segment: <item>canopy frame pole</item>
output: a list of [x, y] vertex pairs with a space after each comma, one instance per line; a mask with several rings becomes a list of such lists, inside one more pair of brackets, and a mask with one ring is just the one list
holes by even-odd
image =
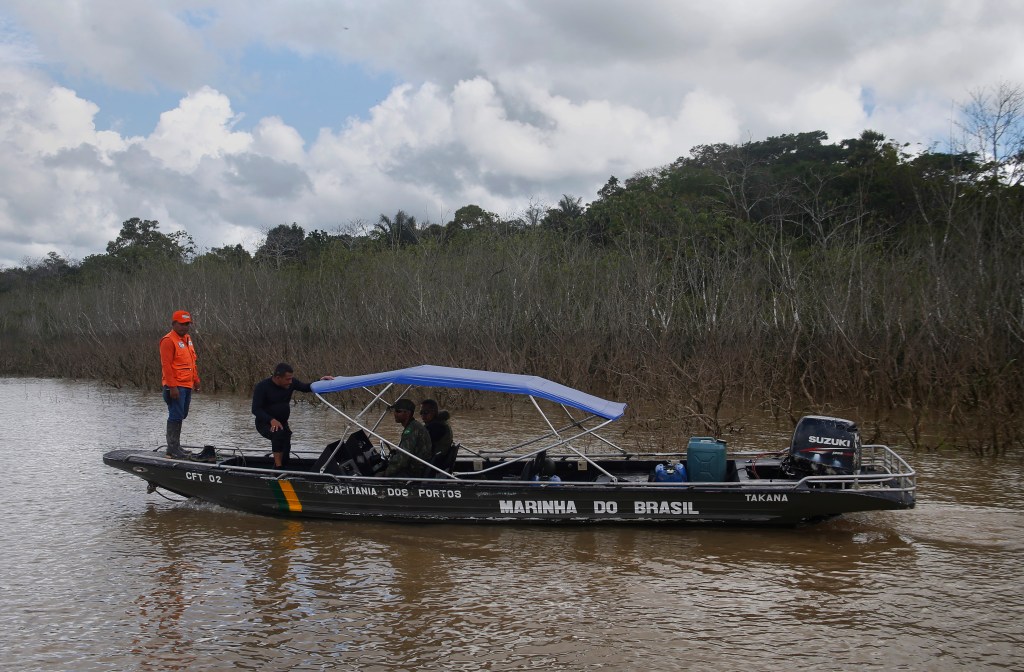
[[[582, 459], [614, 482], [618, 482], [618, 478], [611, 474], [582, 452], [572, 445], [571, 439], [567, 439], [563, 442], [567, 448], [576, 454]], [[528, 395], [534, 406], [543, 418], [545, 422], [556, 436], [561, 437], [547, 416], [540, 407], [533, 395]], [[564, 404], [559, 404], [562, 408], [569, 416], [572, 421], [572, 416], [566, 408]], [[584, 430], [584, 434], [589, 434], [593, 435], [594, 429], [588, 430], [579, 425]], [[584, 435], [580, 434], [573, 438]]]
[[[450, 473], [403, 450], [398, 446], [358, 420], [349, 415], [326, 399], [319, 393], [314, 393], [326, 405], [351, 423], [378, 439], [382, 444], [406, 454], [437, 472], [454, 479], [462, 475], [477, 475], [489, 472], [511, 463], [523, 461], [541, 452], [567, 444], [572, 441], [589, 434], [600, 436], [593, 433], [614, 421], [613, 419], [604, 419], [601, 423], [590, 429], [585, 428], [573, 436], [562, 438], [548, 420], [546, 415], [538, 408], [551, 430], [560, 440], [522, 455], [516, 455], [514, 459], [507, 462], [503, 461], [485, 469], [469, 472], [456, 472]], [[585, 461], [614, 482], [619, 480], [588, 457], [569, 444], [570, 449]], [[545, 437], [541, 437], [519, 445], [526, 445]], [[537, 405], [532, 396], [531, 400]]]
[[[558, 436], [560, 432], [563, 432], [574, 427], [585, 428], [587, 423], [591, 422], [596, 418], [602, 417], [595, 414], [590, 414], [581, 420], [570, 423], [561, 427], [555, 431], [551, 431], [511, 446], [506, 448], [496, 449], [480, 449], [479, 452], [463, 447], [479, 457], [485, 457], [493, 455], [501, 455], [512, 452], [553, 436]], [[631, 452], [624, 449], [608, 439], [592, 431], [593, 436], [617, 451], [620, 455], [629, 455]]]
[[[393, 383], [387, 383], [384, 388], [377, 393], [365, 386], [361, 388], [370, 394], [373, 397], [355, 417], [360, 418], [364, 416], [375, 403], [382, 400], [386, 404], [388, 403], [383, 400], [383, 396], [393, 385]], [[383, 418], [383, 414], [374, 425], [374, 429], [379, 425]]]
[[[509, 464], [522, 461], [534, 456], [541, 452], [564, 445], [569, 442], [589, 434], [615, 421], [611, 419], [605, 419], [605, 421], [592, 429], [582, 431], [572, 436], [560, 440], [527, 453], [521, 455], [517, 455], [512, 459], [508, 461], [502, 461], [490, 467], [476, 471], [468, 472], [454, 472], [456, 477], [474, 475], [486, 473], [493, 470], [501, 468]], [[591, 460], [586, 456], [573, 449], [576, 453], [588, 463], [593, 465], [596, 469], [616, 482], [619, 480]]]
[[[572, 425], [583, 427], [584, 423], [588, 422], [595, 416], [591, 414], [579, 421], [575, 420], [569, 408], [562, 404], [561, 405], [569, 420]], [[610, 447], [618, 451], [623, 455], [627, 455], [629, 451], [627, 451], [608, 439], [598, 434], [594, 433], [592, 435], [598, 440], [604, 443]]]

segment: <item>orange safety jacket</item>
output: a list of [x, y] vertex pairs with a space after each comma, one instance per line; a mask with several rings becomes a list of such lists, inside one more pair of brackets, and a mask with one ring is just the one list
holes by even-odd
[[168, 334], [164, 335], [159, 343], [162, 377], [162, 385], [166, 387], [181, 387], [192, 388], [198, 386], [200, 381], [196, 365], [197, 356], [191, 339], [189, 335], [180, 336], [172, 330]]

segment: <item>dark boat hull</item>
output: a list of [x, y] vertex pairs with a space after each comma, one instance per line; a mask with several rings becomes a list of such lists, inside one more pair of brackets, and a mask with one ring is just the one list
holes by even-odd
[[749, 481], [733, 483], [645, 483], [549, 482], [349, 477], [315, 473], [283, 472], [168, 459], [153, 451], [118, 450], [104, 454], [104, 462], [166, 490], [238, 510], [267, 515], [332, 519], [365, 519], [426, 522], [695, 524], [796, 525], [859, 511], [907, 509], [914, 506], [913, 492], [890, 489], [870, 489], [811, 487], [783, 481]]

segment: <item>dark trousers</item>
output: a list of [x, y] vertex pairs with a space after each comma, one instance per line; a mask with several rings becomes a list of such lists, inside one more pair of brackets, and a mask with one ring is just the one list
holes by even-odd
[[283, 423], [282, 429], [272, 432], [269, 424], [256, 423], [256, 428], [260, 435], [270, 440], [272, 453], [282, 453], [282, 467], [287, 469], [289, 459], [292, 433], [287, 423]]

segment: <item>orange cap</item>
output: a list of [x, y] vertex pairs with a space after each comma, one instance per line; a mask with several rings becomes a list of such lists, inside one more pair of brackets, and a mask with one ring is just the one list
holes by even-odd
[[184, 324], [187, 324], [193, 322], [190, 314], [188, 311], [180, 310], [173, 313], [172, 321]]

